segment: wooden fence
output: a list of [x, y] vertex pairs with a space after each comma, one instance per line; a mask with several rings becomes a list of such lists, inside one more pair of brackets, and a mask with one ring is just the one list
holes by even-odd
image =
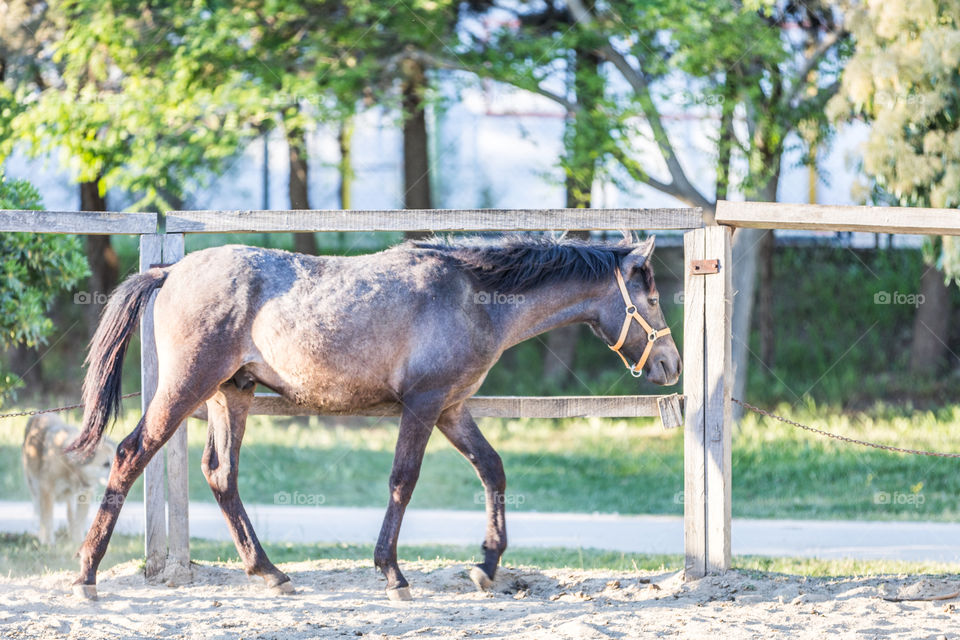
[[[736, 227], [960, 235], [960, 214], [951, 210], [719, 202], [714, 224], [704, 224], [698, 209], [636, 209], [309, 211], [173, 211], [162, 217], [152, 213], [101, 213], [0, 211], [0, 231], [96, 234], [135, 234], [140, 236], [140, 267], [175, 262], [184, 256], [184, 233], [378, 231], [527, 231], [557, 229], [620, 230], [684, 230], [684, 313], [683, 376], [685, 572], [689, 578], [720, 572], [730, 567], [731, 473], [731, 316], [734, 292], [731, 287], [731, 231]], [[189, 540], [186, 429], [181, 428], [145, 472], [146, 570], [151, 576], [169, 568], [189, 567]], [[661, 417], [666, 427], [680, 425], [679, 395], [654, 396], [545, 397], [476, 397], [470, 400], [470, 409], [476, 416], [562, 418], [589, 416], [612, 417]], [[157, 374], [152, 315], [147, 312], [142, 323], [142, 402], [145, 409], [155, 391]], [[257, 396], [250, 413], [265, 415], [304, 415], [311, 412], [271, 393]], [[692, 261], [718, 260], [717, 271], [692, 268]], [[380, 407], [373, 415], [396, 415], [400, 407]], [[195, 416], [205, 418], [203, 406]]]

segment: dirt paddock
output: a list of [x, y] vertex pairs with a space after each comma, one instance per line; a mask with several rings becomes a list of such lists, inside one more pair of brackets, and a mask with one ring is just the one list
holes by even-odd
[[283, 565], [298, 589], [290, 596], [271, 595], [259, 581], [249, 581], [238, 566], [207, 563], [196, 566], [194, 583], [180, 587], [146, 583], [135, 561], [119, 565], [99, 576], [100, 601], [86, 602], [70, 594], [70, 575], [64, 572], [29, 578], [0, 578], [0, 638], [175, 638], [207, 640], [226, 638], [300, 639], [321, 637], [430, 638], [612, 639], [666, 636], [688, 638], [955, 638], [960, 637], [960, 599], [893, 602], [884, 598], [944, 596], [960, 590], [960, 579], [897, 577], [819, 579], [738, 573], [683, 584], [678, 575], [647, 572], [503, 569], [491, 593], [477, 593], [468, 579], [465, 566], [444, 561], [405, 563], [404, 568], [413, 589], [413, 602], [390, 602], [370, 562], [324, 560]]

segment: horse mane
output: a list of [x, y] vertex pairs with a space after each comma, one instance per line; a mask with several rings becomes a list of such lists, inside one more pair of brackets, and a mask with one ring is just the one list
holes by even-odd
[[555, 239], [547, 237], [509, 237], [490, 242], [441, 240], [437, 241], [416, 241], [412, 243], [416, 248], [436, 251], [451, 258], [474, 275], [482, 287], [507, 294], [525, 292], [539, 285], [569, 280], [594, 281], [607, 277], [613, 277], [614, 270], [622, 258], [631, 252], [636, 246], [619, 243], [601, 242], [587, 242], [577, 239]]

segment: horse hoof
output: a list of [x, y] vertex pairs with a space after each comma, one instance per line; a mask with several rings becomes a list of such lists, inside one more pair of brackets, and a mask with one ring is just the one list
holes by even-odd
[[493, 580], [478, 566], [473, 566], [468, 574], [473, 582], [480, 591], [486, 591], [490, 589], [493, 584]]
[[94, 601], [98, 600], [97, 588], [96, 585], [79, 584], [75, 584], [72, 586], [74, 595], [85, 600]]
[[274, 585], [269, 586], [271, 592], [278, 595], [287, 595], [295, 593], [295, 589], [290, 579], [285, 581]]
[[386, 592], [389, 600], [394, 601], [408, 601], [413, 600], [409, 586], [404, 587], [394, 588], [388, 588]]

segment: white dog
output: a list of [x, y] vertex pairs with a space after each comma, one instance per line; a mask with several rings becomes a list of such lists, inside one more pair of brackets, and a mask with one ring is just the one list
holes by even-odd
[[78, 431], [52, 414], [32, 416], [26, 425], [22, 454], [25, 478], [33, 499], [35, 511], [39, 521], [38, 538], [42, 544], [49, 545], [54, 542], [53, 510], [55, 502], [67, 502], [67, 527], [71, 540], [77, 542], [82, 541], [90, 502], [94, 499], [94, 491], [97, 486], [106, 484], [113, 458], [114, 445], [106, 440], [101, 443], [95, 454], [89, 461], [82, 463], [74, 456], [64, 453], [63, 449], [77, 437]]

